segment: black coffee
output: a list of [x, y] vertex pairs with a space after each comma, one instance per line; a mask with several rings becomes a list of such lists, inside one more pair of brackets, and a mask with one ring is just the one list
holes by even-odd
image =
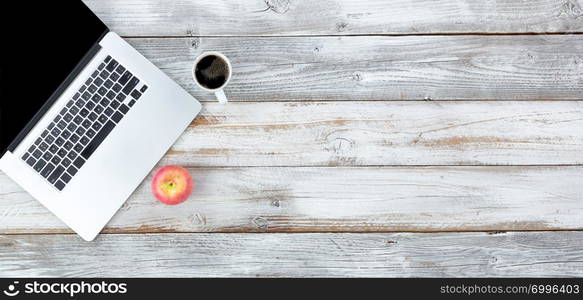
[[219, 88], [225, 84], [228, 79], [229, 73], [229, 67], [227, 63], [220, 57], [214, 55], [210, 55], [201, 59], [196, 66], [195, 71], [195, 75], [198, 82], [200, 84], [204, 87], [210, 89], [215, 89]]

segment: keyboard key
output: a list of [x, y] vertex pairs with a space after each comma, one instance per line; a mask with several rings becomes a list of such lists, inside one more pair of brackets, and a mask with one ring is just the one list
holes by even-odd
[[113, 91], [117, 93], [118, 92], [122, 89], [122, 86], [121, 85], [116, 83], [112, 88]]
[[77, 172], [78, 171], [77, 168], [76, 168], [72, 165], [68, 167], [67, 170], [68, 174], [71, 174], [69, 175], [74, 176]]
[[76, 158], [77, 157], [78, 157], [76, 152], [73, 151], [69, 151], [68, 155], [67, 153], [67, 158], [72, 159], [70, 160], [75, 160]]
[[128, 103], [129, 107], [133, 107], [133, 105], [134, 105], [136, 101], [134, 100], [132, 100]]
[[82, 109], [81, 110], [79, 114], [83, 117], [86, 117], [89, 113], [90, 112], [86, 109], [84, 108]]
[[55, 139], [52, 135], [48, 135], [45, 139], [45, 141], [49, 144], [53, 143]]
[[108, 107], [107, 107], [104, 112], [105, 115], [109, 117], [113, 114], [114, 110]]
[[54, 156], [51, 160], [51, 163], [55, 164], [53, 165], [57, 165], [59, 164], [61, 160], [58, 156]]
[[110, 74], [108, 71], [104, 70], [99, 74], [99, 78], [100, 77], [104, 79], [108, 78]]
[[39, 145], [39, 149], [43, 151], [46, 151], [48, 148], [48, 144], [44, 142], [43, 142]]
[[104, 82], [104, 86], [109, 89], [110, 88], [113, 86], [113, 82], [109, 79]]
[[31, 146], [30, 146], [27, 152], [32, 152], [37, 148], [33, 145]]
[[80, 99], [81, 100], [78, 100], [75, 104], [78, 108], [82, 108], [86, 103], [85, 101]]
[[133, 76], [131, 72], [127, 71], [120, 77], [120, 79], [118, 81], [123, 87]]
[[55, 138], [59, 136], [61, 132], [62, 131], [57, 128], [53, 128], [53, 131], [52, 129], [51, 133]]
[[106, 66], [106, 64], [105, 63], [101, 63], [98, 67], [98, 70], [103, 70]]
[[67, 150], [67, 151], [72, 149], [73, 145], [73, 143], [69, 141], [68, 141], [64, 144], [63, 148]]
[[86, 106], [84, 107], [87, 108], [88, 110], [92, 110], [95, 106], [95, 103], [93, 102], [87, 102]]
[[81, 154], [85, 159], [88, 159], [94, 152], [97, 148], [109, 134], [113, 129], [115, 125], [112, 121], [108, 121], [99, 132], [95, 137], [89, 144]]
[[87, 88], [87, 86], [82, 86], [79, 90], [79, 92], [84, 92]]
[[115, 92], [114, 92], [110, 90], [106, 95], [107, 99], [114, 99], [115, 95], [116, 96]]
[[115, 71], [116, 72], [121, 75], [122, 73], [123, 75], [126, 70], [122, 65], [118, 65], [118, 66]]
[[107, 63], [113, 58], [109, 55], [105, 58], [104, 62], [105, 60], [105, 63]]
[[44, 130], [42, 134], [41, 135], [42, 138], [44, 138], [49, 134], [48, 130]]
[[120, 111], [124, 114], [125, 114], [129, 111], [129, 107], [124, 104], [123, 104], [119, 107], [119, 111]]
[[59, 129], [63, 129], [66, 128], [67, 123], [63, 120], [61, 120], [57, 125], [57, 126]]
[[61, 119], [61, 116], [59, 115], [55, 117], [53, 121], [53, 123], [57, 124]]
[[107, 93], [107, 89], [103, 87], [99, 88], [97, 93], [102, 96], [103, 96]]
[[61, 135], [64, 139], [68, 139], [71, 135], [71, 132], [67, 130], [64, 130]]
[[55, 140], [55, 145], [51, 146], [51, 152], [53, 152], [53, 153], [57, 150], [53, 150], [53, 147], [59, 146], [59, 147], [63, 145], [65, 141], [63, 138], [59, 137]]
[[61, 163], [63, 166], [67, 167], [71, 164], [71, 160], [67, 158], [64, 158]]
[[99, 94], [95, 94], [91, 99], [94, 103], [98, 103], [100, 102], [102, 98]]
[[99, 122], [104, 123], [109, 119], [107, 117], [104, 113], [103, 115], [100, 115], [98, 119]]
[[80, 139], [81, 144], [86, 145], [90, 142], [90, 139], [84, 136]]
[[94, 81], [94, 85], [96, 86], [94, 90], [93, 89], [93, 93], [97, 90], [97, 86], [101, 86], [104, 82], [104, 80], [100, 78], [96, 78]]
[[75, 132], [75, 130], [76, 130], [78, 126], [74, 123], [70, 123], [67, 127], [67, 130], [71, 132]]
[[130, 93], [140, 81], [135, 77], [133, 77], [126, 85], [122, 90], [123, 93], [127, 95], [130, 94]]
[[82, 145], [78, 143], [78, 144], [74, 146], [74, 150], [78, 152], [81, 152], [83, 149], [84, 148], [83, 145]]
[[[69, 108], [73, 106], [74, 102], [74, 100], [71, 100], [67, 102], [66, 107]], [[75, 96], [77, 96], [76, 94]]]
[[[81, 95], [80, 93], [76, 93], [73, 97], [73, 100], [77, 100]], [[73, 101], [70, 101], [71, 105]], [[68, 103], [67, 105], [69, 105]]]
[[101, 105], [97, 105], [94, 111], [96, 112], [94, 113], [100, 114], [102, 113], [104, 109]]
[[67, 113], [63, 118], [65, 122], [70, 122], [73, 118], [73, 116], [71, 114]]
[[45, 153], [44, 153], [42, 157], [43, 157], [44, 160], [49, 161], [51, 160], [53, 155], [51, 153], [47, 152]]
[[22, 160], [26, 161], [30, 156], [30, 154], [28, 153], [26, 153], [22, 156]]
[[98, 122], [95, 122], [92, 126], [92, 127], [95, 131], [99, 131], [100, 130], [102, 125]]
[[96, 92], [98, 88], [95, 84], [100, 85], [98, 82], [98, 80], [102, 80], [98, 78], [94, 81], [94, 84], [90, 85], [88, 88], [88, 92], [92, 94]]
[[92, 83], [93, 79], [92, 78], [88, 78], [85, 83], [86, 86], [88, 86]]
[[34, 143], [35, 145], [39, 145], [42, 141], [42, 138], [39, 137], [39, 139], [38, 137]]
[[111, 102], [111, 107], [115, 109], [117, 109], [120, 105], [121, 103], [119, 101], [115, 100]]
[[[76, 157], [78, 158], [73, 161], [73, 165], [77, 168], [81, 168], [85, 162], [85, 160], [81, 157]], [[74, 175], [73, 173], [72, 175]]]
[[120, 121], [123, 117], [123, 115], [121, 113], [117, 112], [115, 112], [112, 117], [112, 120], [116, 122], [117, 123], [121, 122]]
[[51, 122], [47, 128], [48, 130], [52, 130], [54, 127], [56, 123], [55, 122]]
[[43, 169], [46, 164], [46, 161], [45, 161], [41, 159], [39, 160], [38, 160], [36, 164], [35, 164], [33, 168], [34, 168], [35, 171], [39, 172]]
[[70, 179], [71, 181], [71, 176], [66, 173], [62, 174], [62, 175], [60, 179], [65, 183], [69, 183]]
[[64, 183], [60, 180], [58, 181], [54, 184], [55, 188], [56, 188], [60, 191], [62, 191], [64, 189], [65, 185], [65, 183]]
[[81, 126], [79, 127], [78, 127], [76, 131], [75, 131], [77, 135], [82, 136], [86, 131], [86, 129]]
[[89, 129], [86, 134], [89, 138], [93, 138], [95, 136], [96, 132], [94, 131], [95, 130]]
[[[91, 96], [91, 94], [86, 91], [86, 92], [83, 93], [81, 97], [81, 98], [85, 100], [89, 100]], [[80, 99], [76, 100], [79, 101], [80, 101]]]
[[110, 76], [110, 78], [113, 82], [117, 81], [120, 77], [120, 75], [118, 73], [112, 72]]
[[[90, 127], [91, 123], [91, 122], [92, 121], [86, 120], [82, 123], [82, 126], [86, 129], [88, 129]], [[79, 133], [78, 131], [77, 133]]]
[[137, 100], [141, 97], [142, 94], [138, 91], [137, 90], [133, 90], [131, 94], [132, 97]]
[[73, 143], [76, 143], [80, 139], [79, 135], [75, 134], [74, 134], [70, 137], [70, 141]]
[[79, 113], [80, 109], [78, 107], [74, 106], [68, 111], [73, 115], [77, 115]]
[[42, 152], [37, 149], [38, 150], [35, 150], [32, 154], [33, 157], [37, 159], [41, 157], [42, 156]]
[[113, 72], [118, 65], [118, 62], [114, 60], [111, 60], [107, 66], [106, 65], [106, 70], [110, 71], [108, 72]]
[[33, 167], [37, 160], [32, 157], [29, 157], [26, 161], [26, 162], [29, 166]]
[[56, 145], [54, 144], [50, 146], [49, 151], [51, 153], [47, 153], [45, 154], [56, 153], [58, 151], [59, 147]]
[[64, 149], [60, 149], [57, 154], [59, 156], [62, 158], [66, 156], [67, 155], [67, 151]]
[[144, 93], [148, 88], [147, 84], [146, 86], [145, 84], [140, 90], [141, 93]]
[[106, 98], [104, 98], [100, 103], [103, 107], [107, 107], [110, 103], [111, 101]]
[[52, 184], [53, 184], [58, 180], [61, 175], [65, 170], [65, 168], [61, 166], [59, 166], [55, 168], [55, 169], [51, 174], [48, 179], [48, 181]]
[[118, 102], [122, 102], [126, 99], [126, 95], [122, 93], [120, 93], [116, 96], [116, 100], [120, 101]]
[[60, 115], [65, 115], [67, 111], [67, 108], [66, 107], [64, 108], [60, 111]]
[[97, 77], [99, 75], [99, 71], [96, 70], [96, 72], [95, 70], [91, 76], [93, 78]]
[[55, 166], [53, 164], [49, 163], [40, 173], [43, 177], [47, 178], [55, 168]]
[[97, 119], [97, 115], [93, 112], [91, 112], [88, 117], [89, 120], [94, 121]]

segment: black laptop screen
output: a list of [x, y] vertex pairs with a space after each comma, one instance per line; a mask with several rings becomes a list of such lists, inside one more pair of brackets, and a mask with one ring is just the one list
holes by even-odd
[[0, 155], [4, 154], [8, 147], [81, 60], [107, 29], [105, 25], [79, 0], [57, 1], [2, 1], [0, 5], [0, 41]]

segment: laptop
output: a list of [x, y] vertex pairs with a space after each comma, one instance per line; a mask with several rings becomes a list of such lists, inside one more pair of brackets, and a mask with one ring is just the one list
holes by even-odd
[[86, 241], [93, 240], [200, 111], [201, 104], [116, 34], [112, 32], [80, 1], [4, 1], [0, 6], [2, 16], [0, 62], [0, 169], [52, 212]]

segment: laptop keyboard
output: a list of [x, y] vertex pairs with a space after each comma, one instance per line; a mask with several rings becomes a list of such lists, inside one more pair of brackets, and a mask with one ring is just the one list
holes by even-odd
[[104, 140], [148, 88], [134, 75], [109, 55], [91, 75], [50, 124], [35, 141], [22, 157], [24, 161], [56, 188], [61, 192]]

